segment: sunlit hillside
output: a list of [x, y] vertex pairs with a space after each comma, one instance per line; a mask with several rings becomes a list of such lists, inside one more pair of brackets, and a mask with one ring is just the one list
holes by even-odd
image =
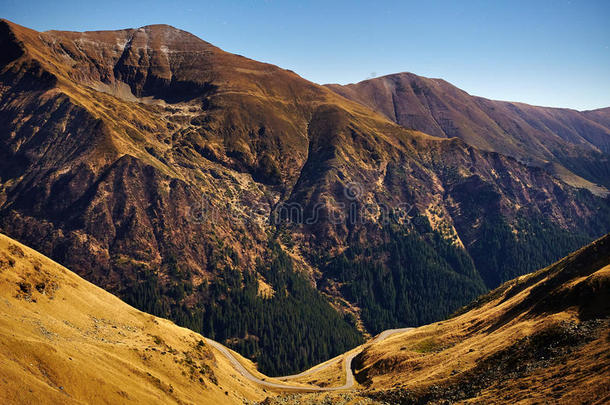
[[0, 234], [0, 403], [56, 404], [129, 403], [154, 404], [183, 403], [211, 404], [230, 403], [242, 404], [244, 399], [254, 400], [265, 398], [266, 394], [235, 371], [226, 358], [204, 343], [202, 336], [175, 325], [171, 322], [139, 311], [38, 253]]

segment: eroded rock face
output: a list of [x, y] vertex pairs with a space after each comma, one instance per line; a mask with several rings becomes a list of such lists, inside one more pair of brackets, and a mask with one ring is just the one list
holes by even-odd
[[[0, 230], [57, 260], [104, 287], [120, 294], [152, 272], [162, 285], [188, 284], [194, 288], [166, 299], [173, 304], [189, 307], [205, 301], [207, 280], [218, 279], [229, 268], [253, 272], [258, 259], [267, 259], [269, 237], [284, 232], [284, 247], [312, 282], [333, 278], [324, 272], [326, 261], [353, 244], [376, 248], [386, 237], [380, 215], [402, 205], [414, 216], [425, 218], [432, 227], [424, 232], [410, 226], [408, 220], [397, 223], [409, 232], [436, 233], [472, 256], [481, 278], [491, 286], [513, 275], [498, 271], [495, 262], [482, 260], [489, 248], [499, 261], [501, 246], [480, 245], [494, 230], [484, 226], [492, 217], [516, 246], [505, 255], [511, 260], [523, 254], [522, 244], [540, 236], [542, 231], [523, 227], [520, 221], [534, 219], [567, 234], [578, 232], [580, 239], [562, 243], [548, 260], [609, 229], [608, 201], [573, 188], [542, 169], [525, 166], [513, 158], [475, 148], [458, 139], [439, 139], [400, 127], [359, 104], [351, 102], [288, 71], [225, 52], [185, 32], [163, 25], [109, 32], [35, 32], [5, 21], [0, 24], [3, 53], [0, 75]], [[274, 219], [284, 204], [292, 204], [314, 221], [294, 221], [277, 228]], [[342, 289], [321, 281], [319, 287], [341, 296]]]

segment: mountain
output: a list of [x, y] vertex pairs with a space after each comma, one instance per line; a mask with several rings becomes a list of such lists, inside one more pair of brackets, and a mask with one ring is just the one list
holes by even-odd
[[473, 302], [453, 318], [390, 337], [381, 344], [372, 344], [356, 359], [357, 379], [368, 388], [368, 396], [391, 403], [412, 404], [456, 402], [465, 403], [606, 403], [610, 397], [610, 256], [610, 234], [548, 267], [510, 281]]
[[94, 403], [226, 403], [243, 404], [245, 400], [258, 400], [267, 397], [262, 389], [236, 373], [224, 356], [205, 343], [202, 336], [162, 319], [139, 311], [40, 254], [3, 235], [0, 235], [0, 289], [2, 293], [2, 315], [0, 319], [0, 357], [3, 365], [0, 371], [0, 401], [5, 404], [26, 403], [58, 403], [71, 404]]
[[326, 86], [346, 98], [362, 103], [404, 127], [421, 131], [434, 136], [446, 138], [456, 137], [475, 147], [508, 155], [528, 164], [545, 167], [570, 184], [586, 188], [605, 195], [610, 185], [610, 108], [581, 112], [569, 109], [537, 107], [521, 103], [490, 100], [473, 96], [441, 79], [431, 79], [408, 73], [398, 73], [343, 86], [334, 84]]
[[445, 139], [406, 129], [368, 108], [286, 70], [225, 52], [186, 32], [163, 24], [116, 31], [82, 32], [37, 32], [4, 20], [0, 22], [0, 44], [4, 52], [0, 60], [0, 230], [44, 254], [142, 310], [165, 317], [231, 346], [258, 363], [261, 370], [271, 375], [294, 373], [354, 347], [369, 335], [391, 327], [420, 325], [438, 320], [500, 283], [548, 264], [610, 230], [609, 200], [561, 181], [544, 167], [533, 167], [505, 154], [483, 150], [456, 138]]

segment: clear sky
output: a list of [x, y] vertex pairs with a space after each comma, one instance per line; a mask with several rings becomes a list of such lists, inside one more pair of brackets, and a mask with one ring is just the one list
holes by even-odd
[[588, 109], [610, 106], [610, 0], [500, 1], [339, 1], [200, 1], [192, 0], [174, 1], [0, 0], [0, 16], [34, 29], [87, 30], [127, 28], [159, 23], [169, 24], [190, 32], [226, 50], [293, 70], [305, 78], [318, 83], [349, 83], [387, 74], [406, 71], [429, 77], [440, 77], [475, 95], [540, 105]]

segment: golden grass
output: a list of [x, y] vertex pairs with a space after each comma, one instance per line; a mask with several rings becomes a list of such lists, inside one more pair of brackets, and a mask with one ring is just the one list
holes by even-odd
[[339, 387], [344, 385], [346, 381], [345, 366], [345, 357], [346, 353], [331, 359], [314, 367], [324, 366], [318, 370], [306, 375], [282, 381], [288, 382], [291, 384], [298, 384], [313, 385], [321, 387]]
[[114, 296], [87, 282], [51, 260], [3, 235], [0, 235], [0, 357], [0, 404], [23, 403], [39, 404], [52, 403], [143, 403], [147, 404], [190, 403], [243, 403], [244, 399], [259, 400], [267, 397], [263, 390], [236, 373], [226, 358], [202, 343], [202, 336], [166, 320], [143, 313], [127, 305]]

